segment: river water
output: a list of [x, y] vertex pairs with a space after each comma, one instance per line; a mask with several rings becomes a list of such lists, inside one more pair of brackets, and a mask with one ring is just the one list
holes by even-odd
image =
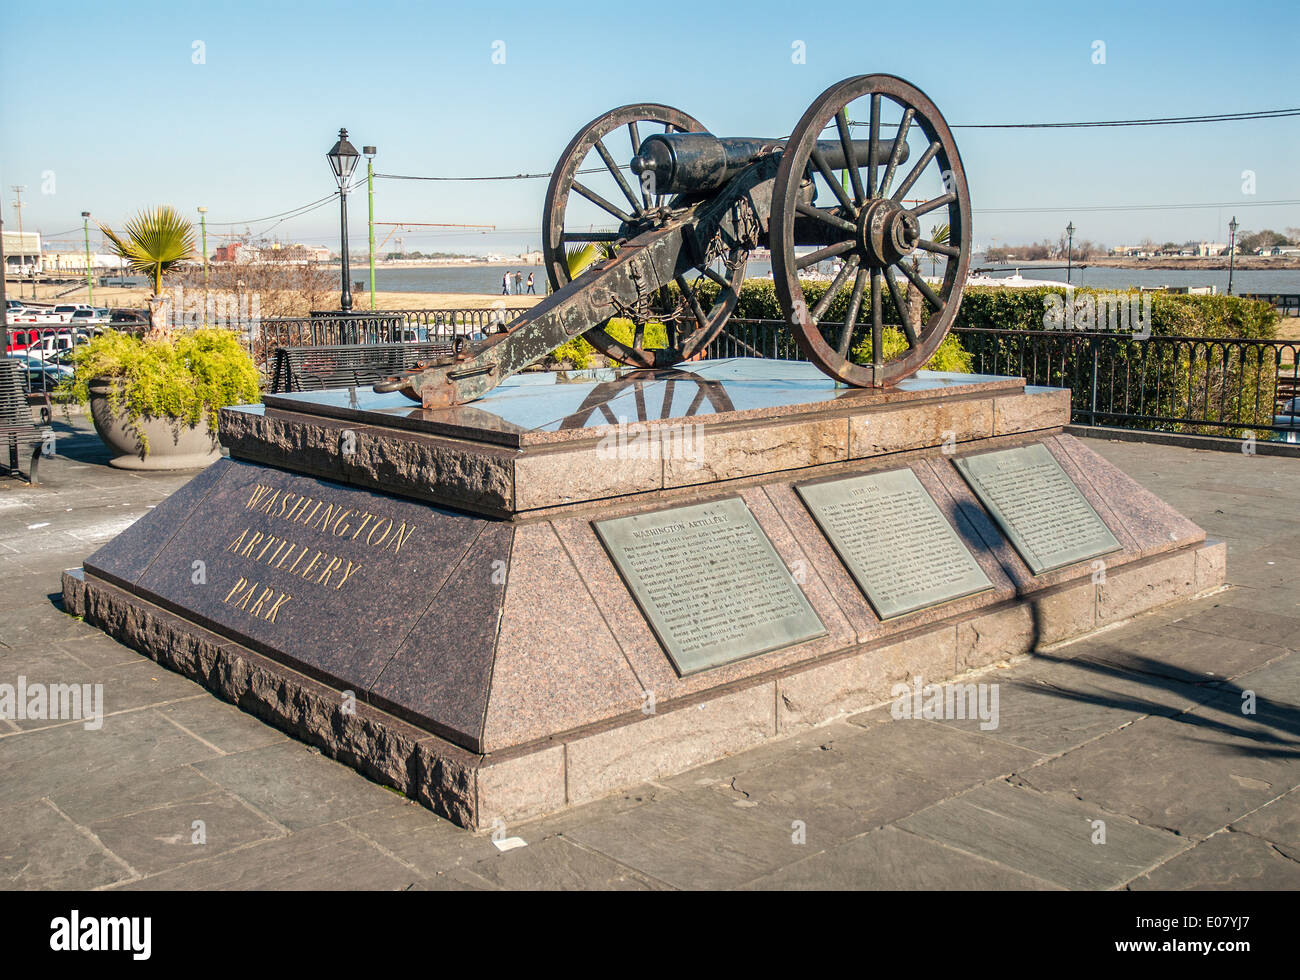
[[[507, 271], [523, 271], [525, 282], [529, 271], [534, 272], [537, 292], [546, 293], [545, 270], [539, 266], [482, 264], [463, 268], [441, 267], [424, 268], [376, 267], [376, 292], [432, 292], [501, 294], [502, 274]], [[1226, 291], [1228, 275], [1226, 270], [1178, 270], [1118, 268], [1094, 266], [1084, 269], [1074, 267], [1069, 280], [1075, 285], [1117, 290], [1141, 286], [1216, 286], [1221, 294]], [[1236, 270], [1233, 275], [1233, 292], [1300, 293], [1300, 270]], [[987, 274], [997, 277], [1011, 276], [1018, 269], [1025, 278], [1064, 282], [1066, 275], [1065, 269], [1036, 269], [1032, 266], [993, 266], [976, 264], [979, 268], [992, 270]], [[754, 260], [748, 264], [747, 275], [752, 278], [767, 278], [771, 270], [769, 262]], [[354, 269], [353, 278], [359, 281], [368, 279], [368, 269]], [[922, 272], [929, 272], [928, 263], [923, 263]], [[942, 275], [943, 265], [939, 264], [936, 271]]]

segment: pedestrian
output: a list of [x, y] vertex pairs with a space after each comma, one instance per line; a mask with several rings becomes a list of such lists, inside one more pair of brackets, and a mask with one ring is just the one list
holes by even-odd
[[503, 275], [502, 284], [502, 294], [505, 295], [509, 294], [510, 272], [506, 271]]
[[523, 277], [522, 272], [517, 271], [514, 273], [515, 287], [515, 294], [523, 294]]
[[534, 273], [530, 271], [527, 280], [527, 292], [530, 294], [535, 294]]

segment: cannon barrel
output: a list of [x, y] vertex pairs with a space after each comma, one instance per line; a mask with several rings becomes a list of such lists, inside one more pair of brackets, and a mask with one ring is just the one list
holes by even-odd
[[[743, 137], [719, 138], [708, 132], [654, 134], [644, 140], [637, 155], [631, 161], [631, 170], [644, 182], [646, 173], [653, 175], [653, 185], [646, 188], [656, 194], [693, 194], [718, 190], [762, 155], [782, 148], [786, 141]], [[819, 140], [817, 146], [831, 170], [845, 169], [846, 163], [842, 144], [837, 140]], [[853, 140], [854, 158], [859, 166], [865, 165], [869, 151], [869, 140]], [[893, 140], [877, 140], [877, 161], [883, 167], [894, 150]], [[899, 163], [908, 159], [908, 147], [904, 142]]]

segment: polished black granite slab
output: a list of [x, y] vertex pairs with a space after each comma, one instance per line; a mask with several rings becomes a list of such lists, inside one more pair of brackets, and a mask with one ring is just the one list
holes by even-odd
[[267, 395], [262, 406], [240, 406], [231, 411], [283, 413], [329, 418], [512, 446], [548, 443], [598, 435], [603, 427], [636, 422], [655, 422], [687, 418], [702, 422], [727, 418], [767, 417], [849, 405], [867, 405], [986, 390], [1006, 393], [1023, 389], [1023, 379], [992, 376], [921, 371], [892, 388], [880, 390], [850, 388], [837, 383], [808, 362], [736, 357], [651, 370], [613, 369], [561, 372], [525, 372], [512, 376], [487, 395], [467, 406], [428, 411], [398, 393], [376, 394], [370, 386]]
[[[424, 725], [472, 749], [480, 736], [503, 585], [491, 581], [490, 570], [503, 565], [510, 555], [511, 528], [470, 515], [244, 461], [222, 459], [84, 561], [85, 570], [300, 671]], [[467, 585], [482, 585], [470, 609], [462, 601]], [[449, 582], [460, 600], [449, 606], [439, 597]]]

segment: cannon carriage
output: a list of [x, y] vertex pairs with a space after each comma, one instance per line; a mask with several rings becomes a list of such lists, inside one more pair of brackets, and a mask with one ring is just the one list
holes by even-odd
[[[851, 386], [882, 388], [912, 375], [931, 358], [956, 318], [970, 257], [970, 202], [961, 160], [948, 125], [926, 94], [896, 76], [876, 74], [853, 77], [828, 88], [807, 110], [787, 139], [716, 137], [693, 117], [666, 105], [640, 104], [616, 108], [585, 125], [567, 145], [549, 181], [543, 215], [543, 260], [553, 293], [483, 342], [459, 344], [453, 356], [378, 383], [377, 391], [400, 391], [430, 409], [471, 402], [578, 335], [612, 360], [637, 368], [661, 368], [699, 358], [735, 311], [750, 251], [769, 249], [776, 297], [805, 356], [830, 376]], [[840, 263], [829, 289], [811, 306], [805, 299], [799, 274], [831, 258]], [[914, 257], [925, 253], [944, 260], [943, 278], [936, 287], [924, 278]], [[835, 297], [852, 282], [843, 321], [823, 323]], [[913, 318], [905, 296], [909, 286], [924, 298], [928, 316]], [[921, 219], [947, 224], [946, 241], [927, 239]], [[869, 330], [871, 356], [855, 358], [853, 339]], [[573, 251], [586, 248], [600, 252], [596, 260], [574, 269]], [[904, 346], [891, 356], [886, 350], [886, 330], [898, 330]]]

